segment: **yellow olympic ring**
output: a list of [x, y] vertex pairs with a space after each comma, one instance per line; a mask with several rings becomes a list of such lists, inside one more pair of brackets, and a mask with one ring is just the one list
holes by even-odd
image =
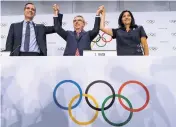
[[[68, 109], [69, 115], [72, 120], [79, 125], [86, 125], [90, 124], [94, 122], [98, 116], [98, 112], [97, 110], [94, 116], [90, 121], [86, 122], [81, 122], [75, 119], [73, 115], [72, 116], [71, 108], [73, 103], [80, 95], [79, 93], [78, 95], [74, 96], [71, 100], [69, 104]], [[90, 98], [95, 104], [97, 109], [99, 106], [97, 102], [93, 97], [93, 96], [86, 94], [81, 95], [86, 97]]]

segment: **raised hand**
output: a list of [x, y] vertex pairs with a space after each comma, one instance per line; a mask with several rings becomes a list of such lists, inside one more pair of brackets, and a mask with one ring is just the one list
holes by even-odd
[[97, 15], [99, 15], [103, 12], [104, 6], [105, 5], [103, 5], [99, 7], [97, 11]]
[[57, 16], [60, 10], [58, 5], [56, 4], [54, 4], [53, 7], [54, 14]]
[[105, 12], [105, 7], [103, 5], [101, 14], [104, 14]]

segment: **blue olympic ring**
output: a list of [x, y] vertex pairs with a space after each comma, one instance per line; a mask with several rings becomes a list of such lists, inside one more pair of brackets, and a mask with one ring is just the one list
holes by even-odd
[[[80, 95], [84, 94], [82, 92], [82, 90], [79, 84], [72, 80], [64, 80], [60, 82], [56, 85], [56, 86], [53, 93], [53, 96], [55, 104], [60, 108], [66, 110], [68, 110], [68, 107], [65, 107], [59, 104], [57, 100], [56, 95], [57, 88], [63, 84], [63, 83], [67, 83], [68, 82], [74, 84], [78, 89], [80, 93]], [[73, 109], [77, 107], [80, 103], [82, 99], [82, 97], [81, 95], [77, 103], [70, 108]]]

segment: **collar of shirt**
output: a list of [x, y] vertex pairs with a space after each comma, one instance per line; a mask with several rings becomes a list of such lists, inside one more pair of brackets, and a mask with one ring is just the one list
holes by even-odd
[[27, 24], [27, 22], [30, 22], [30, 24], [33, 24], [33, 21], [28, 21], [24, 20], [24, 23]]
[[80, 34], [85, 31], [83, 30], [79, 32], [74, 31], [75, 34], [78, 34], [76, 33]]

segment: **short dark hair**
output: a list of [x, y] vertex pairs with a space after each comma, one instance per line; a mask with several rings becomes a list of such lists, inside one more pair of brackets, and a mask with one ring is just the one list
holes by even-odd
[[135, 20], [132, 13], [130, 13], [132, 12], [128, 10], [124, 10], [120, 15], [118, 20], [118, 24], [120, 28], [124, 28], [125, 27], [123, 21], [122, 23], [122, 18], [125, 12], [128, 12], [129, 13], [131, 17], [131, 21], [130, 28], [133, 28], [137, 26], [135, 23]]
[[[30, 4], [35, 6], [34, 3], [30, 2], [29, 2], [25, 4], [24, 9], [25, 10], [27, 5], [29, 5]], [[36, 11], [36, 6], [35, 8], [35, 13]]]

